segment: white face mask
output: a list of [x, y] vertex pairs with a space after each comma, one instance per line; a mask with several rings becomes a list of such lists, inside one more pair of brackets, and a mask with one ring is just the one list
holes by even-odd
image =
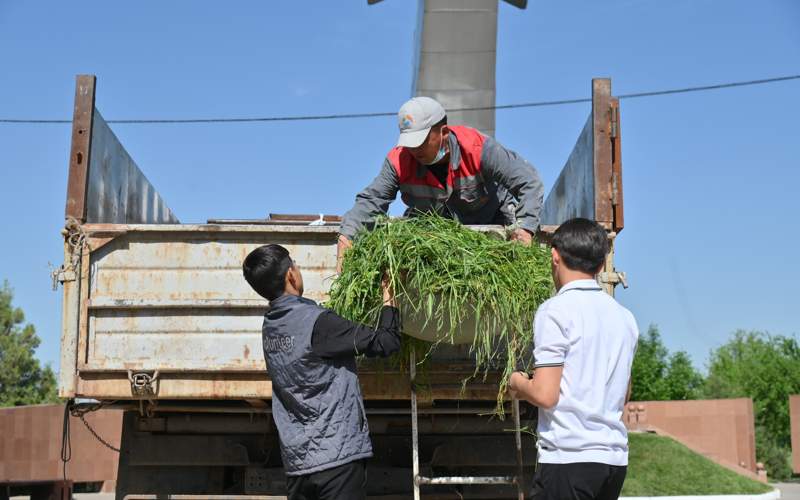
[[424, 164], [427, 165], [432, 165], [437, 163], [443, 159], [446, 154], [446, 150], [444, 146], [443, 137], [440, 140], [440, 147], [434, 159], [427, 163]]

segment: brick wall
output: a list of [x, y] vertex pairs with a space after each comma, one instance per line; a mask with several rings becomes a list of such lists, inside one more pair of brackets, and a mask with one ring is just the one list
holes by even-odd
[[[63, 414], [64, 405], [38, 405], [0, 409], [0, 482], [56, 481], [63, 478], [61, 455]], [[116, 479], [118, 455], [97, 441], [78, 418], [70, 417], [72, 457], [67, 466], [67, 478], [75, 482], [89, 482], [112, 481]], [[122, 411], [101, 410], [88, 414], [85, 418], [98, 434], [115, 447], [119, 447], [121, 435]]]
[[800, 474], [800, 395], [792, 395], [790, 398], [790, 409], [791, 431], [792, 463], [793, 472], [796, 474]]
[[709, 400], [630, 402], [626, 407], [623, 418], [629, 430], [646, 430], [650, 427], [661, 429], [696, 451], [718, 462], [743, 468], [756, 474], [754, 414], [752, 400], [748, 398]]

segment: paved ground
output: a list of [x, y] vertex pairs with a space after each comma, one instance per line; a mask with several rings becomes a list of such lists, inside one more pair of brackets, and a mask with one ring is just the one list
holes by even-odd
[[773, 485], [781, 491], [781, 500], [800, 500], [800, 483], [779, 483]]
[[[772, 485], [781, 491], [781, 500], [800, 500], [800, 482], [796, 482], [794, 483], [773, 483]], [[97, 494], [75, 494], [73, 498], [76, 500], [114, 500], [114, 493], [99, 493]], [[29, 500], [29, 497], [12, 497], [11, 500]]]
[[[73, 500], [115, 500], [115, 493], [77, 493], [73, 495]], [[28, 496], [12, 496], [9, 500], [28, 500], [31, 498]]]

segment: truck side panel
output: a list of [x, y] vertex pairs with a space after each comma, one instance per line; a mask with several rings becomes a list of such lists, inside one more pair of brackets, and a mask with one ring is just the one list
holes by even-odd
[[581, 217], [596, 221], [610, 231], [618, 233], [623, 227], [623, 210], [621, 166], [621, 138], [618, 101], [611, 96], [611, 83], [609, 79], [593, 79], [592, 84], [592, 110], [566, 163], [545, 201], [541, 218], [543, 224], [556, 226], [573, 217]]
[[574, 217], [582, 217], [593, 220], [595, 218], [594, 193], [593, 145], [594, 141], [593, 132], [593, 116], [590, 115], [580, 134], [578, 139], [564, 167], [545, 201], [541, 216], [542, 224], [558, 225], [562, 222]]
[[79, 75], [77, 79], [67, 199], [65, 216], [82, 222], [127, 224], [144, 223], [178, 223], [178, 220], [124, 148], [95, 106], [95, 95], [96, 77], [89, 75]]
[[[76, 395], [101, 399], [135, 398], [128, 376], [140, 373], [157, 379], [148, 398], [171, 399], [230, 399], [269, 398], [272, 394], [261, 346], [261, 327], [267, 302], [254, 293], [242, 277], [241, 263], [249, 252], [262, 244], [277, 243], [286, 247], [304, 273], [305, 296], [321, 302], [327, 300], [330, 279], [335, 274], [337, 226], [209, 225], [83, 225], [88, 248], [79, 285], [82, 293], [79, 322], [64, 326], [75, 328], [79, 323]], [[475, 371], [467, 346], [445, 346], [435, 355], [429, 373], [436, 380], [452, 386], [436, 393], [439, 398], [495, 399], [496, 383], [490, 379], [463, 392], [458, 382]], [[361, 372], [365, 396], [380, 399], [408, 399], [409, 393], [408, 379], [394, 367], [365, 363]], [[415, 328], [412, 321], [405, 328]]]
[[124, 371], [131, 369], [147, 371], [253, 371], [264, 373], [265, 365], [261, 349], [261, 326], [267, 303], [248, 286], [242, 275], [242, 262], [249, 252], [263, 244], [278, 243], [286, 247], [303, 271], [308, 297], [320, 301], [326, 298], [329, 278], [335, 274], [335, 233], [333, 228], [313, 229], [301, 232], [301, 227], [287, 233], [285, 229], [265, 227], [226, 227], [181, 225], [177, 226], [158, 225], [158, 231], [141, 231], [132, 227], [91, 254], [88, 317], [87, 348], [79, 365], [80, 370]]

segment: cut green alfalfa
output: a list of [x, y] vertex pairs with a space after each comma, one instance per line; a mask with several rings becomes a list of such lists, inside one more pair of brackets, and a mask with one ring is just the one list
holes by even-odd
[[470, 351], [475, 361], [475, 374], [499, 368], [501, 372], [498, 390], [498, 408], [502, 411], [508, 377], [519, 365], [520, 355], [532, 348], [532, 318], [538, 306], [550, 297], [553, 291], [549, 250], [537, 244], [528, 246], [508, 241], [502, 236], [473, 230], [453, 221], [431, 214], [408, 219], [380, 219], [372, 231], [361, 232], [345, 255], [341, 274], [332, 285], [328, 306], [347, 319], [373, 325], [382, 304], [381, 278], [386, 274], [394, 291], [404, 322], [405, 333], [414, 334], [408, 331], [410, 318], [420, 328], [436, 332], [434, 342], [421, 349], [419, 341], [404, 336], [403, 356], [407, 356], [410, 348], [431, 352], [440, 343], [463, 341], [465, 335], [471, 340]]

